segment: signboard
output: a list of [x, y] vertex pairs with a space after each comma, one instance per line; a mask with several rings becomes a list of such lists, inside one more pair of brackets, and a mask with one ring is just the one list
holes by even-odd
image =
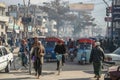
[[5, 16], [1, 16], [0, 14], [0, 21], [4, 22], [8, 22], [9, 21], [9, 17]]
[[111, 22], [112, 20], [112, 18], [110, 17], [106, 17], [103, 19], [107, 22]]
[[106, 12], [111, 13], [112, 11], [112, 7], [109, 7], [105, 8], [109, 11]]
[[6, 8], [6, 5], [4, 3], [0, 3], [0, 7], [5, 8]]
[[81, 3], [74, 3], [69, 5], [70, 9], [70, 10], [77, 11], [87, 11], [85, 10], [92, 11], [94, 8], [94, 4], [90, 3], [86, 4], [88, 3], [85, 4]]
[[113, 16], [112, 14], [113, 22], [120, 22], [120, 5], [114, 5], [112, 10], [113, 14], [112, 12]]
[[10, 16], [14, 16], [12, 17], [17, 18], [17, 12], [10, 12]]
[[32, 26], [28, 26], [28, 32], [32, 32]]

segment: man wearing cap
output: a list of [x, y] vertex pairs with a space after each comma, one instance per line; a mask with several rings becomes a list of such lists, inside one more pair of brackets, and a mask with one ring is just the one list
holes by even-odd
[[44, 61], [43, 59], [45, 51], [44, 47], [41, 42], [41, 40], [40, 42], [36, 36], [34, 39], [34, 43], [32, 48], [33, 50], [31, 52], [31, 58], [32, 58], [35, 71], [35, 75], [38, 80], [41, 75], [42, 73], [42, 65]]
[[95, 78], [97, 78], [97, 80], [99, 80], [99, 79], [101, 76], [102, 62], [103, 60], [104, 62], [104, 52], [102, 48], [100, 46], [100, 42], [95, 42], [95, 46], [93, 48], [91, 52], [90, 58], [89, 62], [90, 61], [91, 64], [93, 61], [93, 66], [94, 70]]

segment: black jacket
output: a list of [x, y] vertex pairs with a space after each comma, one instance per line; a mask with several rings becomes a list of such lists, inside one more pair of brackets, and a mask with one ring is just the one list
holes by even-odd
[[96, 47], [92, 49], [90, 57], [90, 61], [89, 59], [90, 63], [93, 62], [100, 62], [104, 60], [104, 58], [105, 58], [103, 49], [99, 46], [96, 46]]
[[61, 54], [65, 54], [66, 53], [66, 49], [64, 45], [56, 45], [54, 50], [55, 52], [56, 53]]

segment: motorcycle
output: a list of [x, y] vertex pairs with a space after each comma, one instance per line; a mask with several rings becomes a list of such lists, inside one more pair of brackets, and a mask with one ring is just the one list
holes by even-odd
[[70, 53], [70, 61], [73, 62], [74, 60], [74, 54], [72, 53]]
[[86, 64], [86, 52], [83, 52], [81, 55], [81, 64]]
[[74, 60], [75, 56], [73, 50], [74, 52], [74, 49], [70, 49], [69, 52], [69, 59], [72, 63]]

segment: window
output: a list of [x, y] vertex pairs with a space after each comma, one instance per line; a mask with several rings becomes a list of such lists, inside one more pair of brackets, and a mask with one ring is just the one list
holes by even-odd
[[2, 48], [3, 54], [6, 55], [7, 55], [7, 50], [4, 48]]
[[112, 53], [120, 55], [120, 48], [117, 49]]
[[1, 32], [1, 36], [3, 36], [3, 32]]
[[2, 29], [4, 29], [4, 25], [2, 23], [1, 28]]
[[2, 52], [0, 48], [0, 58], [2, 56]]

